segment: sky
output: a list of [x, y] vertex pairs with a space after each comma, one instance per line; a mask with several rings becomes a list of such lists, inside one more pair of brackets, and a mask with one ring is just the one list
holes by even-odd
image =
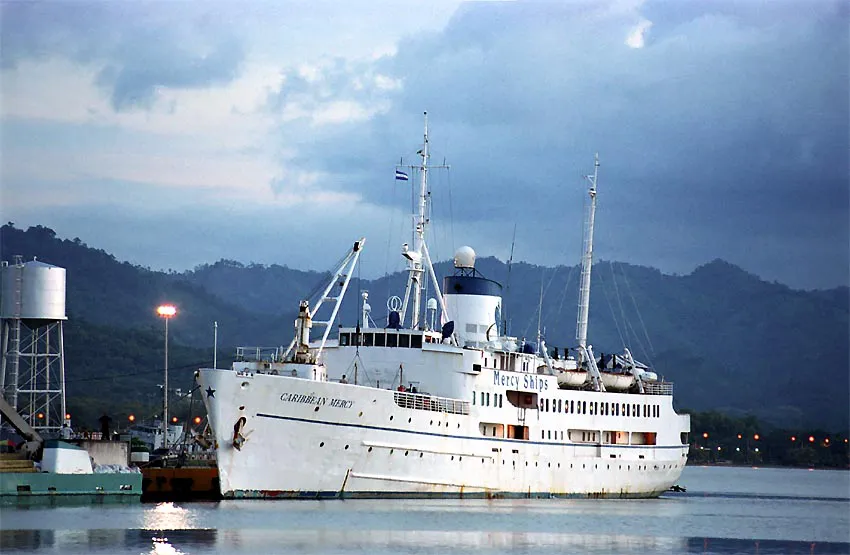
[[579, 263], [587, 181], [597, 151], [600, 158], [595, 258], [656, 267], [667, 273], [685, 274], [719, 257], [767, 280], [807, 289], [850, 285], [850, 90], [850, 11], [846, 2], [753, 0], [698, 2], [619, 0], [608, 2], [344, 2], [307, 0], [276, 2], [0, 2], [0, 218], [21, 228], [39, 224], [144, 267], [180, 271], [222, 259], [325, 271], [362, 235], [368, 240], [361, 261], [364, 278], [404, 269], [400, 248], [410, 238], [413, 184], [394, 180], [395, 164], [416, 164], [427, 110], [433, 164], [451, 166], [429, 172], [433, 203], [430, 243], [433, 259], [448, 259], [461, 244], [507, 261], [514, 243], [514, 259], [549, 266]]

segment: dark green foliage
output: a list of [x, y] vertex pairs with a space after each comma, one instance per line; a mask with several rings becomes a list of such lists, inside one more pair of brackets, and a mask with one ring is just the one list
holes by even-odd
[[752, 415], [734, 417], [715, 411], [692, 413], [689, 464], [720, 463], [820, 467], [831, 468], [847, 468], [850, 464], [850, 446], [847, 433], [829, 433], [822, 429], [775, 427], [760, 421]]

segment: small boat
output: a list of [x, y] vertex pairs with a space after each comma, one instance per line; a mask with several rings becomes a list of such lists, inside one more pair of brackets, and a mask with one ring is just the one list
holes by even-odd
[[557, 382], [560, 388], [575, 388], [580, 387], [586, 383], [588, 374], [586, 369], [574, 368], [576, 369], [563, 369], [556, 371]]
[[634, 375], [629, 373], [617, 372], [601, 369], [600, 370], [601, 380], [607, 391], [626, 391], [634, 385], [636, 379]]

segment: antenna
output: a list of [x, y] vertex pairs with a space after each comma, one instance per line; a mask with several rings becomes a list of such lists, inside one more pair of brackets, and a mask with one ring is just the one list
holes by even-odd
[[[510, 280], [512, 261], [514, 252], [517, 225], [515, 222], [513, 233], [509, 259], [507, 265], [507, 274], [505, 292], [505, 298], [508, 298], [508, 294], [510, 289]], [[508, 336], [507, 327], [507, 315], [504, 306], [502, 311], [503, 321], [503, 335]]]

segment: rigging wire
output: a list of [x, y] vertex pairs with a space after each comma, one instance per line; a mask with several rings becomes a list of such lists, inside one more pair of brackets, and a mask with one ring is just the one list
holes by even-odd
[[[621, 264], [620, 271], [632, 301], [636, 313], [640, 322], [646, 340], [650, 348], [650, 350], [654, 355], [654, 347], [648, 334], [647, 328], [645, 324], [633, 293], [626, 272]], [[649, 357], [649, 352], [645, 354]]]
[[620, 327], [619, 321], [614, 310], [613, 304], [611, 302], [610, 295], [608, 290], [604, 283], [604, 279], [600, 271], [599, 275], [600, 285], [602, 285], [602, 289], [612, 316], [612, 320], [614, 324], [621, 342], [624, 345], [626, 345], [626, 341], [622, 331]]

